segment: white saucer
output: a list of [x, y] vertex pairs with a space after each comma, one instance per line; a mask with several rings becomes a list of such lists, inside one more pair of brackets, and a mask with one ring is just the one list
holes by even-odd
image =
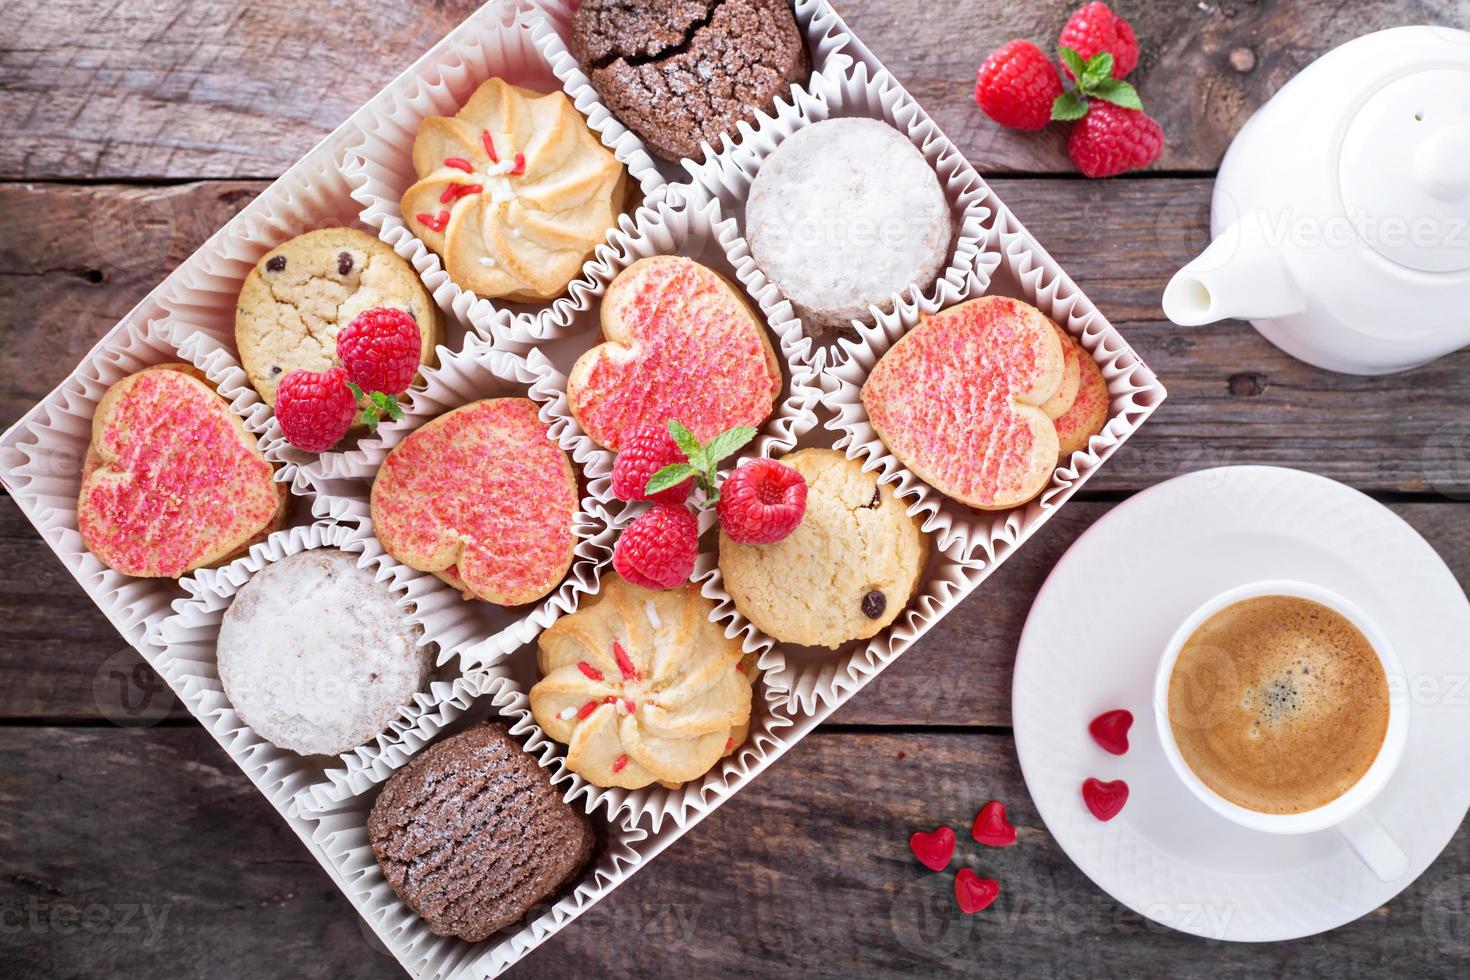
[[[1285, 941], [1338, 927], [1384, 904], [1424, 872], [1450, 840], [1470, 807], [1470, 605], [1445, 563], [1411, 527], [1386, 508], [1351, 488], [1301, 471], [1267, 467], [1226, 467], [1189, 474], [1149, 489], [1120, 504], [1080, 537], [1054, 568], [1031, 609], [1018, 652], [1013, 689], [1014, 732], [1028, 790], [1050, 832], [1077, 866], [1111, 896], [1146, 917], [1189, 933], [1232, 941]], [[1231, 586], [1272, 577], [1316, 582], [1355, 601], [1388, 632], [1408, 674], [1411, 708], [1409, 740], [1402, 765], [1371, 809], [1409, 857], [1410, 871], [1394, 882], [1379, 882], [1335, 830], [1295, 837], [1262, 834], [1239, 827], [1212, 812], [1180, 783], [1163, 756], [1151, 709], [1150, 690], [1158, 658], [1174, 629], [1200, 603]], [[1079, 786], [1087, 776], [1127, 780], [1131, 793], [1123, 813], [1105, 824], [1083, 806]], [[1101, 712], [1119, 707], [1133, 711], [1130, 752], [1121, 758], [1107, 754], [1091, 740], [1086, 725]]]

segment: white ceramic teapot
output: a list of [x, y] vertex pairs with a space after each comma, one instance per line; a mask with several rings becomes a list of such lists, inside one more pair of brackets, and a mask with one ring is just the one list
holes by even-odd
[[1190, 327], [1226, 318], [1249, 319], [1268, 340], [1299, 359], [1333, 371], [1376, 375], [1414, 368], [1470, 343], [1470, 32], [1423, 26], [1392, 29], [1358, 38], [1327, 53], [1288, 82], [1241, 130], [1223, 160], [1212, 199], [1212, 244], [1172, 279], [1163, 296], [1164, 312], [1173, 322]]

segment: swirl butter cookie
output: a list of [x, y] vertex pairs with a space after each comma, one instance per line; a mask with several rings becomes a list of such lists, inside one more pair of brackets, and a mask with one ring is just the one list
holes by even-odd
[[325, 228], [299, 235], [263, 255], [246, 277], [237, 302], [235, 336], [242, 364], [253, 386], [268, 405], [274, 406], [278, 381], [294, 370], [325, 371], [340, 364], [336, 351], [336, 335], [360, 313], [382, 307], [404, 310], [419, 324], [421, 364], [432, 364], [435, 346], [445, 339], [441, 313], [420, 281], [413, 267], [377, 238], [352, 228]]
[[765, 633], [781, 642], [835, 648], [851, 640], [872, 637], [895, 621], [919, 588], [928, 552], [928, 537], [889, 485], [878, 485], [876, 472], [864, 472], [860, 462], [832, 450], [809, 447], [780, 460], [800, 472], [807, 482], [806, 511], [794, 533], [773, 544], [740, 544], [721, 531], [719, 561], [724, 584], [740, 612]]

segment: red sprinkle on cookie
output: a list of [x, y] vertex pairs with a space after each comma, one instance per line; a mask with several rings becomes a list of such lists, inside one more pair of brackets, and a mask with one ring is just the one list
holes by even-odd
[[1105, 782], [1089, 776], [1082, 784], [1082, 794], [1086, 807], [1098, 820], [1106, 822], [1114, 818], [1122, 810], [1128, 799], [1129, 789], [1123, 779]]
[[1096, 743], [1107, 752], [1120, 756], [1126, 754], [1129, 749], [1128, 734], [1134, 719], [1132, 713], [1125, 709], [1116, 709], [1104, 713], [1095, 718], [1089, 725], [1089, 732]]
[[953, 855], [956, 845], [956, 834], [950, 826], [941, 826], [930, 832], [915, 832], [909, 839], [910, 849], [921, 864], [933, 871], [942, 871], [947, 867]]
[[142, 370], [117, 382], [103, 396], [93, 417], [92, 436], [77, 505], [77, 523], [83, 542], [97, 559], [117, 572], [138, 577], [177, 577], [225, 558], [279, 522], [285, 499], [254, 437], [215, 391], [177, 364]]
[[1052, 321], [1030, 305], [1007, 297], [981, 297], [924, 318], [877, 362], [861, 392], [872, 426], [889, 450], [922, 479], [946, 495], [978, 509], [999, 510], [1025, 503], [1044, 489], [1055, 466], [1059, 446], [1056, 428], [1041, 407], [1056, 394], [1066, 375], [1063, 347]]
[[964, 914], [974, 914], [987, 908], [995, 901], [999, 894], [999, 884], [995, 879], [981, 878], [970, 868], [962, 868], [956, 873], [954, 888], [957, 904]]
[[553, 443], [533, 401], [521, 397], [477, 401], [438, 417], [407, 436], [383, 461], [372, 488], [370, 509], [375, 533], [385, 549], [405, 565], [439, 575], [466, 594], [508, 607], [538, 600], [553, 590], [571, 567], [575, 542], [574, 517], [578, 505], [576, 480], [569, 456]]
[[1002, 847], [1014, 844], [1017, 839], [1017, 831], [1007, 818], [1004, 804], [999, 801], [989, 801], [977, 814], [972, 827], [972, 836], [978, 842], [987, 846]]
[[1106, 382], [1094, 358], [1073, 338], [1068, 338], [1078, 353], [1079, 373], [1078, 392], [1070, 408], [1055, 420], [1059, 449], [1059, 459], [1066, 461], [1074, 452], [1087, 449], [1091, 437], [1101, 433], [1108, 421], [1110, 409], [1110, 398]]
[[710, 269], [681, 256], [655, 256], [638, 261], [618, 275], [609, 286], [600, 308], [604, 342], [579, 357], [568, 378], [570, 408], [585, 432], [601, 446], [617, 451], [636, 427], [678, 419], [702, 442], [741, 424], [758, 428], [772, 411], [783, 381], [766, 327], [739, 290]]

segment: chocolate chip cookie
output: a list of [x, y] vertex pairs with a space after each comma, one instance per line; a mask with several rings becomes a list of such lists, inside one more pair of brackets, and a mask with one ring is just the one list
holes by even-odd
[[643, 140], [651, 152], [667, 160], [702, 159], [702, 141], [717, 147], [721, 134], [734, 133], [739, 122], [750, 122], [792, 84], [804, 82], [810, 73], [810, 59], [795, 18], [785, 0], [651, 0], [633, 5], [623, 0], [586, 0], [578, 10], [573, 23], [572, 51], [611, 111]]
[[367, 831], [374, 855], [393, 889], [427, 924], [433, 933], [477, 942], [520, 920], [534, 905], [551, 898], [578, 875], [592, 853], [596, 837], [590, 819], [564, 802], [547, 774], [502, 725], [480, 725], [439, 742], [418, 754], [388, 780], [368, 816]]
[[339, 363], [336, 354], [336, 334], [361, 312], [382, 306], [404, 310], [419, 324], [421, 338], [420, 363], [432, 363], [435, 346], [445, 338], [441, 313], [410, 264], [376, 237], [352, 228], [325, 228], [295, 237], [262, 256], [246, 277], [237, 302], [235, 335], [241, 361], [252, 385], [268, 405], [274, 406], [278, 381], [295, 369], [323, 371]]
[[851, 640], [872, 637], [895, 621], [919, 588], [928, 552], [928, 538], [889, 485], [878, 485], [876, 472], [864, 472], [861, 463], [831, 449], [804, 449], [780, 460], [799, 471], [808, 482], [806, 513], [795, 532], [777, 543], [760, 545], [736, 543], [721, 531], [719, 564], [726, 589], [742, 614], [764, 632], [780, 642], [836, 648]]

